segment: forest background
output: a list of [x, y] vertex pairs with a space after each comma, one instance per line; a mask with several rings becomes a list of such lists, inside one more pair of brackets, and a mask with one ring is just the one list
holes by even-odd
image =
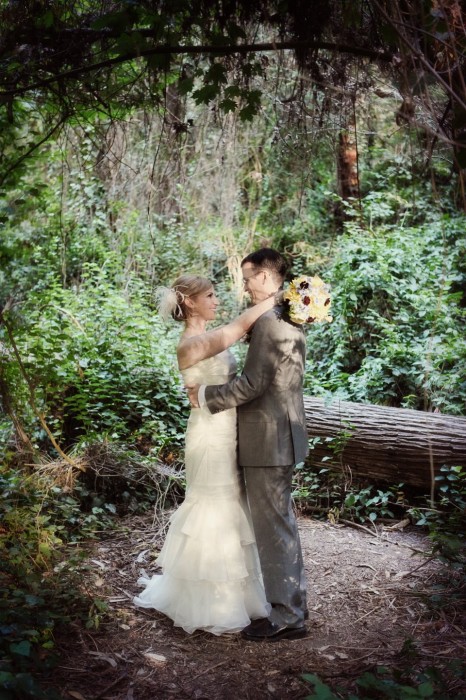
[[[75, 587], [65, 594], [65, 583], [80, 567], [71, 557], [59, 583], [53, 573], [65, 546], [114, 526], [119, 517], [175, 503], [182, 493], [183, 436], [188, 407], [177, 370], [175, 350], [180, 327], [163, 325], [156, 312], [156, 289], [186, 271], [211, 277], [222, 303], [216, 324], [231, 318], [243, 307], [240, 261], [245, 254], [264, 244], [282, 250], [292, 262], [292, 274], [319, 274], [331, 287], [333, 323], [307, 327], [308, 350], [305, 391], [308, 395], [465, 416], [466, 396], [465, 293], [466, 289], [464, 23], [459, 3], [453, 1], [429, 3], [315, 3], [311, 12], [299, 3], [171, 3], [69, 3], [2, 3], [0, 113], [1, 181], [0, 204], [0, 436], [2, 503], [0, 541], [4, 627], [0, 681], [8, 691], [41, 695], [30, 672], [53, 648], [53, 629], [66, 594], [70, 614], [84, 614], [89, 624], [97, 624], [104, 611]], [[361, 521], [389, 515], [403, 484], [342, 485], [327, 466], [310, 461], [295, 488], [304, 503], [336, 508]], [[446, 539], [439, 529], [438, 509], [416, 518], [430, 528], [456, 567], [462, 565], [460, 528], [456, 520]], [[465, 465], [458, 465], [439, 480], [445, 505], [464, 515]], [[241, 361], [245, 347], [234, 349]]]

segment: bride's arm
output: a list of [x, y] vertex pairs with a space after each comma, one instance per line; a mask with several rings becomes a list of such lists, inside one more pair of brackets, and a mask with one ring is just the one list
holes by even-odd
[[229, 347], [241, 338], [254, 324], [261, 315], [272, 308], [276, 302], [275, 295], [247, 309], [232, 321], [224, 326], [208, 331], [197, 336], [186, 337], [181, 340], [177, 350], [178, 364], [180, 369], [186, 369], [201, 360], [215, 355]]

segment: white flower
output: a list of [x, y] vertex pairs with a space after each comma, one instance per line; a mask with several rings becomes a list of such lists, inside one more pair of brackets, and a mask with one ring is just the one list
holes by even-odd
[[331, 302], [329, 291], [329, 286], [318, 276], [301, 276], [296, 278], [290, 283], [289, 287], [284, 293], [283, 297], [288, 306], [290, 319], [295, 323], [301, 325], [305, 323], [320, 322], [330, 322], [333, 320], [329, 313]]

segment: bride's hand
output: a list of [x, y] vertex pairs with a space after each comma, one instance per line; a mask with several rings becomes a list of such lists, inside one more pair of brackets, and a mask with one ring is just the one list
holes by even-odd
[[196, 384], [192, 385], [184, 385], [187, 392], [188, 398], [192, 407], [195, 408], [199, 408], [198, 395], [199, 388], [200, 384]]

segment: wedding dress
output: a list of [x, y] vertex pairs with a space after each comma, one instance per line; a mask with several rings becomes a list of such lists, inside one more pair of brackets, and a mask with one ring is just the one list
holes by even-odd
[[[217, 635], [239, 631], [249, 624], [251, 619], [267, 617], [271, 608], [266, 602], [255, 541], [241, 477], [237, 465], [236, 438], [236, 409], [230, 409], [212, 415], [207, 408], [192, 409], [188, 422], [185, 451], [186, 477], [187, 486], [185, 500], [172, 516], [166, 539], [156, 563], [162, 568], [162, 574], [139, 578], [138, 583], [146, 587], [134, 600], [135, 605], [160, 610], [188, 633], [201, 629]], [[235, 359], [228, 350], [204, 360], [182, 372], [185, 384], [223, 384], [235, 374]]]

